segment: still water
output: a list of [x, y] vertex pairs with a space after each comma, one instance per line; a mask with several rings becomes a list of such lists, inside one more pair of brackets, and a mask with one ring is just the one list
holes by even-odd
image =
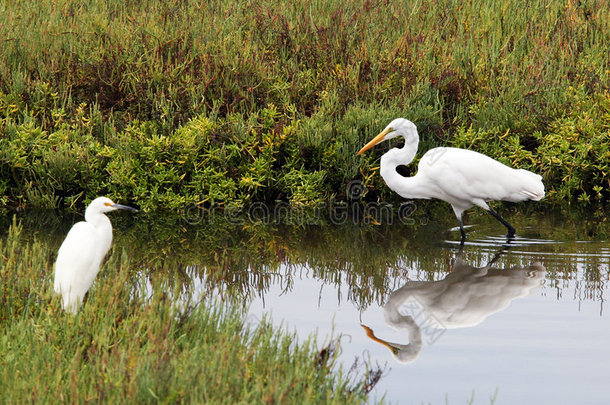
[[[357, 283], [354, 289], [373, 289], [373, 280], [351, 278], [349, 264], [341, 273], [341, 282], [333, 284], [315, 276], [315, 257], [294, 269], [283, 268], [280, 273], [292, 272], [295, 276], [289, 286], [284, 285], [281, 278], [251, 304], [249, 313], [255, 316], [270, 312], [274, 321], [304, 337], [312, 332], [324, 336], [341, 334], [342, 361], [348, 367], [356, 357], [369, 359], [386, 371], [372, 393], [372, 399], [384, 397], [394, 403], [505, 404], [590, 404], [608, 403], [610, 393], [607, 378], [610, 374], [610, 317], [604, 307], [608, 291], [610, 243], [600, 240], [553, 240], [553, 230], [533, 226], [523, 229], [519, 238], [507, 245], [501, 236], [502, 228], [482, 216], [462, 251], [456, 242], [433, 238], [412, 246], [410, 241], [420, 235], [397, 235], [403, 242], [403, 248], [388, 256], [387, 263], [378, 263], [380, 273], [386, 273], [385, 289], [373, 302], [362, 303], [350, 283]], [[365, 244], [362, 249], [381, 249], [377, 244]]]
[[[369, 358], [386, 370], [374, 392], [374, 397], [382, 397], [400, 403], [448, 403], [452, 404], [475, 403], [518, 404], [539, 403], [594, 404], [607, 403], [610, 392], [606, 378], [610, 373], [610, 318], [604, 310], [610, 257], [609, 245], [600, 243], [566, 246], [564, 252], [552, 252], [547, 249], [551, 241], [521, 240], [489, 266], [495, 255], [487, 246], [467, 245], [460, 261], [457, 252], [450, 244], [441, 244], [427, 253], [436, 257], [441, 264], [434, 268], [434, 275], [416, 265], [404, 263], [404, 274], [390, 278], [393, 288], [381, 302], [361, 308], [349, 298], [349, 293], [303, 274], [296, 280], [288, 291], [278, 282], [262, 297], [253, 302], [249, 313], [259, 315], [269, 311], [277, 323], [283, 322], [287, 329], [294, 329], [302, 336], [314, 332], [324, 336], [333, 332], [342, 334], [342, 357], [347, 365], [357, 356]], [[405, 250], [405, 257], [413, 253]]]
[[[468, 241], [460, 248], [450, 213], [437, 220], [405, 224], [319, 223], [288, 225], [262, 221], [192, 223], [181, 218], [160, 222], [144, 217], [114, 216], [116, 249], [128, 249], [140, 270], [181, 280], [196, 294], [234, 300], [247, 309], [249, 323], [256, 323], [265, 315], [286, 331], [293, 331], [303, 340], [315, 333], [320, 347], [334, 340], [340, 341], [340, 362], [345, 370], [365, 360], [384, 372], [371, 393], [371, 402], [380, 399], [402, 404], [539, 404], [607, 404], [610, 397], [610, 317], [605, 307], [610, 271], [610, 229], [604, 213], [574, 213], [566, 212], [522, 214], [516, 211], [506, 215], [517, 228], [518, 238], [508, 244], [502, 236], [503, 226], [484, 215], [471, 215]], [[41, 217], [22, 215], [22, 222], [33, 235], [48, 237], [50, 243], [58, 246], [69, 227], [79, 217], [61, 218], [46, 213]]]

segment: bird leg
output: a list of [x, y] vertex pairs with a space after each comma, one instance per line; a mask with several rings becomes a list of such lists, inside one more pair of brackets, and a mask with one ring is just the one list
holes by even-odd
[[460, 242], [460, 244], [457, 256], [458, 259], [461, 259], [464, 247], [465, 241], [465, 237], [463, 236]]
[[461, 245], [463, 245], [466, 238], [466, 234], [463, 226], [463, 222], [461, 218], [461, 216], [458, 220], [460, 228], [461, 236]]
[[498, 220], [508, 229], [507, 238], [510, 239], [514, 238], [515, 234], [515, 228], [511, 225], [492, 209], [488, 207], [488, 212]]
[[[492, 259], [492, 260], [487, 263], [486, 267], [490, 267], [503, 255], [507, 253], [512, 246], [508, 245], [502, 245], [500, 249], [496, 253]], [[510, 239], [509, 241], [506, 243], [510, 243]]]
[[463, 224], [462, 218], [463, 210], [456, 207], [452, 205], [452, 208], [455, 214], [458, 221], [460, 227], [461, 237], [461, 244], [463, 244], [466, 238], [466, 234], [464, 229]]

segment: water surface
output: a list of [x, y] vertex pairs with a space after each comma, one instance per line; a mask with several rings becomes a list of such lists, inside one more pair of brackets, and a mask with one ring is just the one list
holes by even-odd
[[[603, 213], [571, 213], [566, 211], [546, 214], [509, 214], [519, 236], [508, 244], [502, 236], [503, 227], [484, 215], [471, 215], [468, 241], [461, 249], [450, 216], [413, 223], [374, 224], [355, 221], [334, 225], [319, 221], [312, 224], [277, 224], [272, 221], [214, 221], [193, 223], [181, 218], [156, 219], [115, 215], [115, 248], [130, 251], [136, 272], [173, 278], [199, 294], [233, 300], [247, 309], [250, 323], [269, 315], [275, 323], [305, 339], [314, 332], [321, 346], [335, 336], [341, 343], [340, 359], [345, 369], [363, 359], [385, 371], [372, 392], [371, 400], [384, 398], [394, 403], [504, 404], [565, 403], [598, 404], [608, 400], [607, 377], [610, 373], [610, 318], [605, 307], [610, 269], [610, 231]], [[56, 247], [78, 216], [60, 216], [48, 213], [19, 215], [27, 231]]]

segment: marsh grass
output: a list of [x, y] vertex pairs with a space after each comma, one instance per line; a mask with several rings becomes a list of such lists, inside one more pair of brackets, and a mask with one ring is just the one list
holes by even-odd
[[77, 316], [66, 314], [61, 310], [59, 299], [52, 294], [52, 254], [41, 241], [27, 241], [20, 225], [13, 223], [7, 236], [0, 241], [0, 366], [0, 392], [5, 403], [105, 402], [120, 403], [270, 403], [357, 403], [365, 400], [365, 380], [359, 382], [354, 373], [344, 372], [336, 364], [336, 353], [321, 361], [315, 339], [298, 342], [295, 336], [272, 327], [265, 319], [257, 323], [247, 321], [233, 306], [208, 300], [196, 303], [168, 283], [154, 283], [147, 289], [134, 276], [134, 269], [126, 252], [113, 251]]
[[609, 80], [610, 9], [605, 0], [520, 2], [513, 0], [464, 2], [455, 0], [390, 2], [363, 0], [347, 3], [339, 0], [282, 2], [275, 0], [241, 2], [64, 0], [40, 3], [32, 0], [13, 0], [0, 3], [0, 158], [0, 199], [4, 204], [45, 207], [81, 205], [98, 195], [120, 196], [146, 209], [173, 208], [189, 203], [246, 204], [251, 201], [285, 200], [295, 205], [314, 204], [333, 196], [344, 197], [344, 185], [356, 178], [365, 180], [372, 198], [393, 198], [378, 176], [372, 176], [378, 155], [354, 157], [360, 146], [398, 115], [416, 121], [422, 137], [421, 151], [439, 145], [467, 146], [517, 166], [543, 173], [551, 201], [602, 202], [608, 200]]

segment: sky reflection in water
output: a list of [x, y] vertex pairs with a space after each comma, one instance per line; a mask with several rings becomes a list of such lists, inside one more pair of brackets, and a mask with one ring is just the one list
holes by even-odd
[[362, 307], [348, 298], [346, 291], [315, 278], [298, 277], [288, 292], [274, 286], [251, 304], [250, 313], [257, 316], [270, 312], [274, 322], [305, 337], [314, 331], [322, 338], [334, 333], [342, 335], [342, 363], [348, 368], [356, 356], [369, 358], [387, 370], [374, 392], [373, 399], [385, 394], [389, 401], [403, 403], [471, 403], [491, 403], [494, 398], [495, 404], [560, 403], [599, 404], [607, 399], [606, 375], [610, 375], [610, 323], [604, 307], [609, 269], [610, 251], [604, 242], [571, 243], [537, 239], [516, 240], [508, 251], [504, 250], [500, 238], [486, 238], [467, 243], [461, 258], [455, 243], [441, 243], [424, 250], [424, 254], [437, 256], [435, 263], [445, 263], [435, 268], [421, 268], [413, 258], [422, 253], [416, 249], [404, 251], [406, 273], [389, 281], [398, 288], [386, 292], [383, 302]]

